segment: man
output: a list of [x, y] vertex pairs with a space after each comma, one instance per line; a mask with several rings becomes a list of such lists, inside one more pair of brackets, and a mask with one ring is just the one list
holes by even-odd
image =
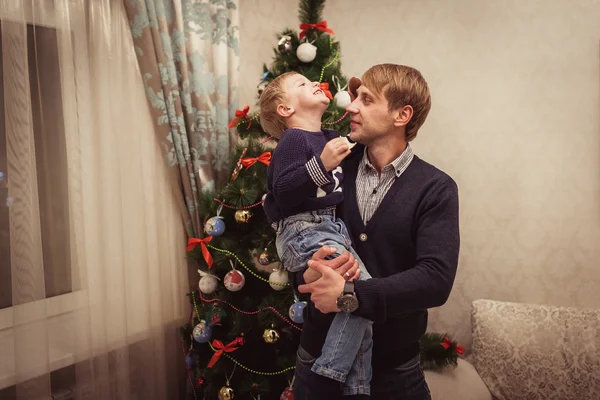
[[348, 228], [355, 249], [373, 278], [365, 281], [345, 281], [351, 276], [344, 272], [356, 270], [354, 258], [348, 252], [333, 260], [324, 259], [333, 252], [324, 247], [315, 254], [307, 271], [295, 277], [301, 293], [311, 293], [311, 301], [306, 309], [300, 347], [298, 352], [294, 390], [296, 400], [334, 399], [342, 397], [339, 383], [315, 374], [310, 369], [319, 355], [334, 312], [351, 312], [374, 322], [371, 397], [389, 400], [422, 400], [431, 399], [419, 361], [419, 340], [427, 328], [427, 309], [443, 305], [450, 294], [458, 263], [459, 243], [458, 188], [449, 176], [414, 155], [409, 144], [417, 135], [430, 110], [431, 102], [428, 86], [420, 72], [410, 67], [392, 64], [373, 65], [361, 79], [352, 78], [349, 87], [354, 100], [346, 110], [351, 114], [351, 139], [358, 143], [343, 164], [345, 201], [337, 209]]

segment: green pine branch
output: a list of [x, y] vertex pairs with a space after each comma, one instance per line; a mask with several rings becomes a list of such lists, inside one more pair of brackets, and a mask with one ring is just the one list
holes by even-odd
[[305, 23], [316, 24], [322, 20], [322, 15], [325, 3], [325, 0], [300, 0], [299, 9], [299, 19], [301, 23]]

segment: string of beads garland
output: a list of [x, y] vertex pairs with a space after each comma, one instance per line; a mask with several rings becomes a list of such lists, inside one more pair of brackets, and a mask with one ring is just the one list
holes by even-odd
[[[235, 364], [247, 371], [258, 375], [271, 376], [283, 374], [287, 372], [295, 369], [295, 366], [288, 367], [282, 370], [273, 372], [267, 372], [257, 371], [250, 368], [242, 364], [232, 357], [227, 354], [228, 353], [223, 353], [223, 355], [230, 359]], [[211, 299], [205, 300], [202, 296], [202, 294], [198, 291], [200, 298], [204, 301], [210, 302], [210, 300], [223, 302], [229, 305], [237, 311], [246, 314], [251, 315], [256, 314], [265, 309], [258, 310], [254, 312], [246, 312], [237, 308], [226, 302], [219, 299]], [[195, 296], [195, 290], [192, 294], [192, 298], [193, 304], [197, 317], [200, 318], [200, 316]], [[279, 313], [274, 308], [273, 311], [278, 315], [286, 322], [291, 326], [301, 331], [301, 329], [293, 324]], [[209, 341], [208, 343], [209, 345], [214, 352], [218, 352]], [[183, 346], [183, 338], [182, 340], [182, 348], [185, 354], [185, 349]], [[266, 309], [270, 309], [274, 307], [268, 307]], [[191, 383], [191, 377], [189, 377], [190, 381]], [[190, 318], [191, 321], [191, 315]]]
[[255, 114], [255, 115], [249, 118], [247, 117], [241, 120], [237, 123], [236, 128], [244, 122], [248, 120], [246, 130], [249, 130], [253, 120], [259, 121], [259, 114]]
[[342, 121], [349, 113], [346, 111], [341, 118], [332, 122], [323, 122], [323, 125], [334, 125]]
[[[273, 372], [267, 372], [257, 371], [247, 367], [226, 353], [223, 353], [223, 355], [230, 359], [233, 363], [247, 371], [258, 375], [269, 376], [281, 375], [289, 371], [295, 370], [295, 366], [288, 367], [279, 371]], [[209, 341], [210, 348], [215, 352], [217, 351], [212, 345]]]
[[263, 202], [262, 200], [258, 202], [248, 206], [240, 207], [233, 206], [226, 204], [222, 201], [216, 198], [212, 199], [217, 202], [223, 206], [232, 209], [236, 209], [240, 210], [249, 209], [263, 204]]
[[[299, 331], [303, 329], [294, 324], [288, 319], [284, 316], [276, 309], [274, 307], [270, 306], [254, 311], [245, 311], [240, 309], [228, 302], [218, 298], [206, 299], [203, 296], [201, 291], [198, 291], [200, 299], [204, 302], [209, 303], [217, 302], [221, 303], [226, 304], [233, 309], [238, 312], [247, 315], [256, 315], [263, 311], [269, 310], [273, 312], [281, 318], [282, 320], [295, 329]], [[192, 294], [192, 298], [195, 304], [195, 290]]]
[[[187, 367], [186, 369], [188, 379], [192, 388], [194, 399], [195, 400], [197, 400], [197, 396], [194, 383], [191, 376], [190, 371], [190, 367]], [[184, 362], [186, 362], [186, 357], [187, 357], [183, 335], [180, 339]], [[193, 308], [190, 312], [187, 323], [189, 324], [192, 320], [194, 311]], [[186, 365], [187, 366], [187, 362]]]
[[258, 279], [270, 284], [271, 285], [281, 286], [286, 287], [291, 285], [288, 283], [283, 283], [270, 281], [267, 279], [259, 275], [253, 271], [242, 262], [237, 255], [230, 251], [223, 249], [218, 248], [211, 245], [206, 246], [211, 249], [222, 253], [227, 254], [232, 257], [244, 268], [251, 274]]
[[[332, 65], [338, 60], [339, 56], [339, 52], [336, 51], [333, 58], [330, 62], [323, 66], [322, 70], [321, 71], [319, 79], [319, 83], [322, 82], [323, 76], [326, 69]], [[332, 47], [333, 43], [333, 39], [334, 38], [330, 37], [330, 48]]]
[[260, 145], [262, 145], [275, 138], [273, 138], [273, 137], [269, 135], [270, 136], [268, 136], [260, 142]]
[[[187, 372], [187, 376], [190, 383], [190, 385], [192, 388], [194, 399], [195, 400], [197, 399], [197, 395], [196, 393], [195, 386], [191, 377], [190, 370], [190, 368], [188, 367], [186, 368]], [[185, 345], [183, 337], [181, 337], [181, 344], [183, 355], [184, 361], [185, 363], [186, 356]]]

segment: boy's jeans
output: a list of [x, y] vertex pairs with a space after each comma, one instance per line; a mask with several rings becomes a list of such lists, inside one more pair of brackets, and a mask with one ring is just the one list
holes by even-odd
[[[372, 355], [372, 321], [350, 314], [337, 312], [329, 330], [321, 354], [312, 367], [312, 371], [322, 376], [344, 383], [344, 395], [370, 394], [370, 382], [372, 375], [371, 359]], [[358, 262], [361, 272], [359, 280], [365, 280], [371, 278], [362, 262], [352, 247], [345, 224], [339, 219], [335, 219], [335, 210], [327, 209], [301, 213], [284, 219], [272, 225], [277, 231], [276, 247], [282, 263], [289, 272], [304, 271], [313, 254], [324, 245], [338, 249], [333, 257], [340, 256], [345, 249], [352, 253]]]

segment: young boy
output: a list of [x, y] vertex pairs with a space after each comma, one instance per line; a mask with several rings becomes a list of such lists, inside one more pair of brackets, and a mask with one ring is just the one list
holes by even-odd
[[[336, 248], [335, 257], [347, 250], [359, 261], [361, 279], [371, 278], [353, 248], [344, 222], [335, 217], [335, 207], [343, 201], [342, 187], [343, 175], [340, 163], [350, 152], [349, 142], [334, 131], [321, 129], [321, 118], [330, 101], [316, 82], [311, 82], [301, 74], [290, 72], [277, 77], [265, 88], [260, 99], [260, 121], [264, 130], [279, 140], [269, 167], [267, 179], [268, 192], [263, 207], [277, 234], [276, 245], [281, 262], [289, 272], [304, 271], [313, 254], [324, 245]], [[372, 335], [372, 321], [350, 314], [358, 308], [358, 303], [341, 295], [337, 305], [343, 312], [336, 313], [321, 354], [312, 367], [312, 372], [343, 383], [344, 395], [370, 394]], [[353, 283], [347, 282], [344, 290], [353, 293]]]

